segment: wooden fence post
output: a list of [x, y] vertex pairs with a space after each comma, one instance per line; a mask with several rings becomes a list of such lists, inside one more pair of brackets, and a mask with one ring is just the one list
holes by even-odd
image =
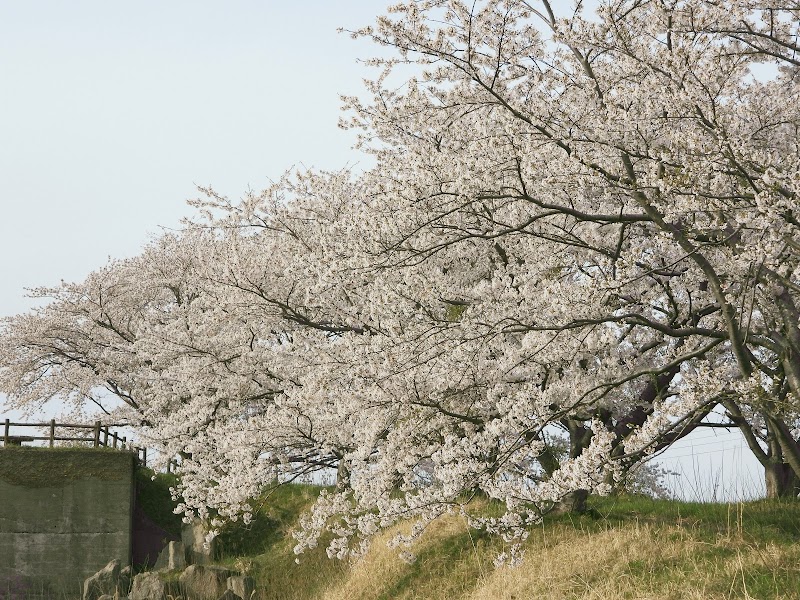
[[94, 446], [95, 448], [99, 447], [100, 439], [100, 430], [101, 426], [100, 421], [96, 421], [94, 427]]
[[51, 419], [50, 423], [49, 440], [49, 445], [51, 448], [54, 447], [55, 435], [55, 431], [56, 423], [55, 419]]
[[9, 445], [10, 423], [10, 419], [5, 419], [4, 438], [4, 446], [8, 446]]
[[108, 447], [109, 426], [105, 426], [103, 429], [103, 440], [102, 444], [104, 447]]

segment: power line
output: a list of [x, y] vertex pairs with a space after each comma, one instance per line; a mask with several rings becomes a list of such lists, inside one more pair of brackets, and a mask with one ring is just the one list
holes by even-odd
[[690, 440], [686, 442], [686, 445], [697, 446], [703, 446], [707, 445], [723, 443], [727, 443], [731, 441], [739, 441], [737, 440], [719, 440], [707, 441], [698, 443], [694, 443]]
[[729, 451], [743, 450], [744, 446], [740, 443], [738, 446], [723, 448], [714, 450], [710, 450], [699, 452], [694, 452], [687, 454], [682, 455], [665, 457], [661, 456], [656, 459], [660, 461], [667, 460], [672, 460], [680, 458], [690, 457], [703, 455], [722, 452]]

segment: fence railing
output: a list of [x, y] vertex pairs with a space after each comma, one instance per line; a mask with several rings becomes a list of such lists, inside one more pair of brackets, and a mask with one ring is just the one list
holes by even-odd
[[[45, 441], [49, 443], [49, 447], [54, 447], [56, 441], [68, 441], [89, 443], [95, 448], [105, 447], [136, 452], [137, 458], [143, 465], [147, 467], [147, 448], [134, 445], [129, 442], [127, 436], [121, 436], [111, 429], [122, 425], [103, 424], [97, 420], [93, 425], [80, 424], [57, 423], [55, 419], [42, 423], [26, 423], [12, 422], [6, 418], [4, 422], [3, 441], [4, 446], [21, 446], [23, 442]], [[48, 435], [11, 435], [11, 427], [18, 428], [48, 429]], [[57, 429], [68, 430], [88, 431], [88, 435], [56, 435]], [[171, 472], [177, 464], [175, 460], [170, 460], [167, 465], [167, 473]]]

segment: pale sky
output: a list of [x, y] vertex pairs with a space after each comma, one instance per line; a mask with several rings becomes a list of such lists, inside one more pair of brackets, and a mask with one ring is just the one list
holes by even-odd
[[0, 171], [2, 215], [0, 222], [0, 316], [18, 313], [28, 307], [23, 288], [81, 279], [109, 259], [134, 255], [159, 227], [175, 227], [190, 211], [184, 200], [195, 196], [195, 185], [207, 185], [236, 198], [250, 187], [258, 190], [296, 164], [336, 170], [360, 158], [350, 150], [353, 135], [338, 128], [339, 94], [360, 94], [366, 70], [356, 59], [370, 56], [372, 46], [336, 32], [338, 26], [353, 28], [370, 23], [388, 2], [371, 0], [285, 2], [276, 0], [188, 1], [122, 3], [105, 0], [49, 0], [25, 2], [0, 0]]
[[[24, 288], [80, 280], [112, 258], [133, 257], [161, 227], [175, 228], [191, 211], [184, 201], [196, 196], [195, 185], [209, 186], [236, 199], [249, 188], [259, 189], [294, 165], [336, 170], [365, 160], [352, 150], [353, 134], [338, 129], [339, 94], [358, 95], [368, 71], [356, 62], [377, 52], [373, 46], [336, 32], [337, 26], [352, 29], [368, 24], [391, 2], [387, 0], [307, 1], [265, 0], [179, 0], [126, 3], [103, 0], [0, 0], [0, 208], [0, 316], [11, 316], [31, 307]], [[664, 455], [663, 464], [683, 472], [680, 485], [689, 498], [698, 485], [714, 487], [733, 499], [761, 482], [761, 470], [736, 433], [726, 436], [718, 429], [697, 432]]]

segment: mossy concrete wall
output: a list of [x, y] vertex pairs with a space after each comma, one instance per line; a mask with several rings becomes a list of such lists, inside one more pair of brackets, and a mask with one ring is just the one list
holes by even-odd
[[104, 449], [59, 449], [12, 447], [0, 447], [0, 598], [7, 596], [9, 591], [21, 591], [34, 596], [53, 594], [63, 597], [76, 597], [84, 579], [96, 572], [114, 558], [119, 558], [124, 566], [130, 563], [134, 457], [131, 453]]

